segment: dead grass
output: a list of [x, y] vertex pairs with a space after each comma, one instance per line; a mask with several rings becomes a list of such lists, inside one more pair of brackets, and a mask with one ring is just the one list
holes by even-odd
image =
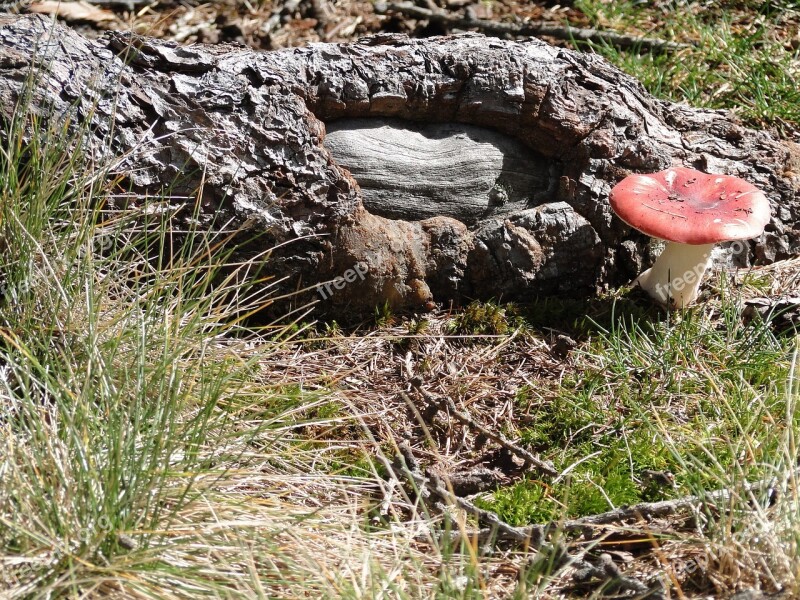
[[[272, 356], [266, 378], [273, 384], [310, 393], [338, 407], [334, 419], [304, 428], [302, 439], [326, 448], [333, 462], [355, 477], [378, 477], [385, 482], [360, 499], [362, 512], [415, 540], [414, 549], [426, 557], [425, 565], [432, 555], [442, 558], [441, 549], [422, 534], [444, 516], [422, 517], [407, 494], [396, 487], [395, 477], [404, 480], [395, 463], [399, 445], [408, 444], [424, 468], [450, 481], [459, 496], [476, 499], [537, 476], [524, 470], [522, 462], [442, 411], [432, 410], [410, 385], [411, 376], [418, 374], [431, 394], [451, 398], [461, 411], [513, 440], [523, 440], [557, 398], [573, 393], [564, 381], [592, 368], [593, 331], [586, 328], [586, 317], [607, 318], [613, 299], [583, 304], [586, 313], [551, 321], [553, 328], [534, 328], [524, 324], [504, 335], [452, 334], [460, 315], [443, 312], [426, 317], [422, 328], [419, 318], [394, 318], [397, 324], [299, 340]], [[624, 573], [651, 584], [659, 580], [678, 597], [723, 596], [734, 590], [753, 588], [780, 590], [783, 584], [764, 573], [786, 573], [794, 559], [783, 566], [765, 559], [751, 541], [760, 537], [767, 543], [764, 529], [782, 521], [775, 511], [791, 514], [796, 505], [795, 491], [790, 482], [784, 503], [759, 511], [751, 533], [743, 537], [724, 529], [740, 527], [734, 513], [717, 521], [701, 512], [607, 527], [582, 536], [562, 538], [569, 552], [608, 553]], [[476, 552], [472, 573], [466, 578], [486, 597], [513, 597], [531, 569], [531, 555], [517, 548], [499, 546], [490, 554], [480, 554], [480, 546], [460, 555], [466, 560]], [[796, 294], [800, 262], [788, 261], [735, 274], [734, 281], [768, 275], [772, 293]], [[602, 581], [576, 585], [574, 568], [566, 566], [547, 573], [539, 584], [541, 598], [559, 597], [602, 588]], [[714, 293], [705, 312], [704, 327], [725, 327], [722, 317], [726, 309]], [[469, 530], [475, 528], [473, 517], [453, 507], [442, 514]], [[672, 452], [686, 452], [693, 435], [688, 429], [685, 436], [674, 438]], [[540, 445], [530, 448], [558, 462], [562, 448]], [[673, 410], [692, 412], [693, 396], [672, 399]], [[719, 274], [710, 287], [732, 294], [729, 276]], [[684, 492], [661, 481], [658, 497], [675, 497]], [[740, 300], [767, 290], [745, 286], [734, 289]], [[616, 406], [614, 382], [610, 380], [608, 402]], [[672, 436], [666, 421], [660, 436]], [[780, 558], [785, 551], [773, 548], [771, 556]], [[573, 340], [565, 355], [563, 337]], [[719, 479], [719, 487], [731, 484], [732, 480]], [[606, 438], [598, 437], [600, 451]], [[605, 411], [598, 403], [598, 418]], [[362, 466], [352, 471], [353, 462]]]

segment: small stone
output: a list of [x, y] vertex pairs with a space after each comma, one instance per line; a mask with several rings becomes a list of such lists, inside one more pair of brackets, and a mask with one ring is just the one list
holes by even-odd
[[577, 347], [577, 343], [574, 339], [567, 335], [559, 334], [556, 338], [552, 348], [553, 353], [560, 357], [564, 358], [568, 356], [569, 353]]

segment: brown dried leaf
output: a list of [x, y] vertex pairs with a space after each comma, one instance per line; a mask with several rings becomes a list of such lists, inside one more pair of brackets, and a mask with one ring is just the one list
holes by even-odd
[[83, 1], [73, 1], [41, 0], [32, 4], [28, 9], [29, 11], [41, 14], [54, 15], [67, 21], [76, 21], [89, 22], [97, 24], [116, 21], [116, 17], [113, 12], [95, 6]]

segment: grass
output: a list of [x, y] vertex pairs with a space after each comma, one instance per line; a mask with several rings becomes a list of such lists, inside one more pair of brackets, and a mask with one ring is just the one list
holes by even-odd
[[[111, 216], [101, 208], [116, 184], [105, 170], [86, 170], [77, 139], [65, 130], [48, 129], [22, 109], [8, 127], [0, 160], [3, 295], [0, 306], [0, 395], [3, 456], [0, 462], [0, 541], [6, 566], [3, 581], [11, 595], [76, 593], [103, 580], [133, 577], [133, 589], [147, 590], [159, 577], [191, 582], [191, 574], [177, 575], [169, 564], [152, 558], [163, 537], [153, 532], [171, 528], [183, 510], [198, 499], [211, 480], [224, 476], [214, 465], [236, 459], [241, 453], [229, 409], [243, 389], [248, 363], [227, 348], [220, 336], [230, 328], [220, 320], [248, 306], [227, 301], [232, 290], [247, 298], [248, 289], [233, 289], [221, 270], [226, 256], [205, 267], [195, 264], [207, 244], [189, 245], [169, 266], [149, 256], [151, 247], [162, 248], [170, 239], [173, 215], [166, 211], [154, 220], [122, 211]], [[30, 140], [22, 136], [23, 128], [36, 132]]]
[[[550, 299], [522, 308], [477, 302], [461, 313], [429, 318], [424, 334], [416, 331], [416, 319], [368, 332], [343, 334], [310, 360], [325, 374], [324, 385], [351, 405], [361, 407], [368, 427], [380, 441], [369, 453], [381, 460], [392, 461], [393, 445], [405, 440], [436, 468], [457, 476], [463, 469], [459, 464], [480, 464], [506, 471], [511, 481], [480, 493], [474, 502], [516, 526], [581, 517], [644, 501], [655, 501], [731, 489], [731, 511], [700, 513], [702, 525], [668, 521], [649, 523], [644, 534], [653, 540], [635, 552], [638, 564], [663, 573], [675, 566], [678, 589], [708, 589], [710, 579], [737, 564], [738, 576], [719, 584], [734, 589], [744, 584], [770, 587], [771, 577], [792, 589], [797, 585], [795, 527], [798, 504], [793, 485], [797, 348], [794, 334], [777, 332], [770, 322], [744, 322], [737, 296], [722, 286], [720, 295], [704, 306], [668, 315], [650, 310], [625, 296], [572, 304], [572, 317], [564, 310], [557, 312], [561, 330], [577, 339], [577, 348], [559, 364], [546, 350], [536, 354], [548, 335], [540, 326], [520, 321], [520, 313], [548, 314]], [[471, 432], [444, 416], [420, 416], [428, 410], [419, 403], [417, 416], [386, 399], [403, 387], [392, 365], [410, 360], [426, 382], [486, 425], [503, 406], [512, 406], [493, 425], [552, 461], [564, 476], [554, 480], [518, 471]], [[564, 566], [541, 564], [529, 574], [522, 554], [504, 553], [504, 561], [521, 561], [513, 583], [503, 582], [504, 594], [525, 597], [534, 581], [541, 592], [557, 590]], [[485, 579], [496, 558], [478, 555], [470, 565], [473, 574], [447, 584], [447, 594], [498, 593], [499, 582]], [[762, 491], [742, 493], [744, 483], [778, 475], [783, 496], [773, 497]], [[512, 315], [514, 328], [493, 336], [501, 315]], [[347, 469], [349, 475], [364, 477], [371, 467], [362, 460], [360, 470]], [[627, 547], [624, 539], [602, 542], [604, 548]], [[307, 363], [295, 367], [310, 386]], [[390, 527], [401, 527], [384, 513], [380, 520]], [[354, 459], [340, 452], [341, 468]], [[368, 512], [377, 518], [381, 511], [373, 502]], [[363, 368], [342, 366], [343, 356], [351, 364], [363, 363]], [[774, 554], [764, 556], [764, 543], [771, 545]], [[439, 561], [450, 555], [440, 548]], [[582, 544], [567, 536], [565, 544]]]
[[[668, 316], [626, 293], [590, 300], [538, 299], [525, 306], [480, 301], [456, 312], [406, 318], [381, 305], [366, 331], [306, 322], [254, 330], [239, 318], [269, 301], [269, 286], [258, 285], [256, 264], [235, 264], [215, 234], [189, 230], [177, 255], [164, 259], [182, 214], [152, 198], [148, 208], [105, 210], [120, 192], [113, 165], [89, 165], [67, 129], [28, 114], [23, 101], [13, 122], [4, 124], [0, 164], [0, 597], [77, 597], [549, 598], [576, 592], [566, 554], [608, 552], [648, 582], [663, 579], [675, 597], [708, 597], [751, 587], [800, 593], [800, 508], [796, 480], [800, 356], [795, 333], [743, 318], [738, 288], [712, 286], [708, 303]], [[616, 3], [582, 0], [576, 3], [596, 25], [699, 44], [676, 55], [649, 56], [596, 48], [660, 95], [704, 106], [734, 108], [750, 123], [773, 125], [788, 133], [797, 124], [797, 55], [777, 36], [797, 25], [795, 12], [766, 9], [767, 3], [736, 2], [699, 12], [697, 3]], [[728, 502], [692, 514], [625, 526], [598, 535], [555, 533], [551, 544], [538, 553], [501, 545], [492, 548], [433, 534], [477, 527], [474, 517], [452, 506], [444, 512], [412, 489], [395, 459], [400, 444], [407, 443], [425, 466], [454, 479], [475, 469], [495, 483], [472, 499], [513, 526], [563, 521], [631, 504], [730, 489]], [[435, 395], [446, 395], [474, 418], [550, 460], [563, 475], [554, 479], [527, 472], [490, 442], [414, 396], [406, 402], [407, 371], [414, 372]], [[762, 294], [770, 288], [771, 275], [753, 271], [745, 284]], [[775, 476], [773, 488], [747, 490], [744, 482]], [[602, 580], [586, 593], [601, 598]], [[558, 335], [572, 342], [556, 352]]]
[[[238, 318], [269, 301], [268, 287], [245, 284], [255, 265], [232, 264], [226, 251], [213, 252], [220, 234], [185, 231], [182, 250], [168, 260], [165, 248], [182, 216], [151, 199], [141, 209], [107, 211], [103, 208], [117, 191], [110, 169], [86, 168], [77, 137], [26, 113], [23, 107], [6, 127], [0, 158], [0, 237], [3, 248], [0, 312], [0, 588], [4, 598], [101, 595], [188, 597], [253, 593], [268, 581], [280, 582], [282, 569], [273, 564], [283, 552], [253, 545], [254, 530], [268, 539], [299, 522], [314, 509], [282, 500], [280, 491], [248, 510], [247, 499], [256, 489], [271, 490], [273, 471], [281, 473], [281, 485], [306, 470], [307, 453], [291, 451], [286, 432], [335, 418], [331, 403], [260, 383], [257, 364], [268, 356], [255, 332], [242, 329]], [[331, 495], [344, 484], [332, 478], [327, 487]], [[241, 570], [229, 571], [231, 562], [244, 558]], [[295, 485], [304, 488], [303, 475]]]
[[[593, 514], [644, 501], [653, 501], [720, 487], [722, 474], [737, 471], [743, 480], [764, 477], [764, 469], [780, 451], [781, 433], [797, 424], [785, 421], [787, 389], [795, 338], [776, 336], [763, 322], [744, 326], [736, 303], [729, 298], [715, 318], [696, 310], [658, 320], [634, 320], [624, 313], [609, 328], [597, 327], [580, 351], [579, 364], [536, 412], [536, 425], [521, 432], [521, 438], [533, 448], [550, 454], [557, 468], [571, 473], [559, 486], [527, 479], [496, 493], [483, 506], [492, 509], [515, 525]], [[664, 475], [653, 482], [653, 475]]]
[[[169, 209], [156, 198], [139, 198], [138, 208], [105, 208], [119, 196], [114, 166], [84, 163], [79, 141], [58, 119], [41, 119], [26, 112], [23, 99], [13, 121], [5, 124], [0, 151], [0, 278], [0, 596], [11, 598], [68, 597], [183, 598], [210, 597], [418, 597], [432, 592], [442, 597], [478, 597], [485, 574], [468, 555], [436, 543], [424, 552], [412, 535], [437, 521], [385, 479], [391, 467], [378, 442], [370, 439], [361, 410], [327, 392], [276, 381], [273, 375], [279, 352], [330, 343], [307, 341], [309, 323], [249, 330], [239, 318], [269, 302], [269, 286], [258, 280], [256, 264], [237, 264], [219, 242], [226, 234], [187, 230], [179, 209]], [[182, 228], [181, 245], [173, 243], [174, 230]], [[176, 255], [163, 252], [165, 247], [181, 247]], [[336, 344], [338, 327], [326, 330]]]
[[641, 81], [655, 96], [696, 106], [730, 109], [747, 123], [757, 127], [774, 127], [787, 135], [796, 131], [800, 118], [800, 47], [796, 40], [800, 27], [800, 7], [791, 2], [744, 2], [732, 1], [704, 3], [681, 0], [655, 3], [627, 2], [610, 2], [602, 0], [578, 0], [575, 4], [595, 26], [640, 34], [692, 45], [677, 52], [658, 55], [621, 51], [610, 46], [595, 46], [594, 50]]

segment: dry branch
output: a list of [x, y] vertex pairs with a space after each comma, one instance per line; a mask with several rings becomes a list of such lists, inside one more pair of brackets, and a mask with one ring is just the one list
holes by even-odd
[[452, 399], [446, 396], [438, 398], [423, 388], [421, 377], [412, 377], [409, 382], [416, 391], [430, 404], [445, 412], [474, 431], [496, 442], [502, 447], [523, 460], [527, 466], [535, 468], [547, 475], [556, 477], [560, 474], [549, 461], [542, 460], [518, 445], [506, 439], [501, 433], [492, 430], [480, 424], [467, 414], [459, 411]]
[[[499, 538], [511, 541], [530, 540], [545, 540], [550, 533], [557, 530], [564, 532], [585, 532], [591, 529], [612, 525], [618, 525], [633, 521], [646, 521], [656, 518], [670, 516], [687, 509], [697, 510], [703, 507], [721, 507], [738, 493], [745, 494], [768, 491], [772, 492], [779, 482], [778, 477], [770, 477], [754, 482], [744, 482], [740, 489], [724, 488], [702, 495], [693, 495], [671, 500], [648, 503], [643, 503], [606, 512], [574, 519], [555, 521], [545, 524], [535, 524], [522, 527], [513, 527], [500, 521], [496, 515], [485, 522], [492, 522], [493, 528], [467, 534], [485, 538], [495, 535]], [[470, 511], [469, 506], [473, 504], [463, 499], [463, 503], [452, 501], [465, 510], [481, 515], [486, 512], [476, 507]], [[789, 476], [792, 478], [800, 476], [800, 470], [796, 470]], [[434, 481], [434, 490], [441, 491]]]
[[[640, 520], [668, 516], [688, 508], [698, 509], [703, 506], [718, 506], [730, 501], [736, 493], [749, 494], [753, 492], [769, 491], [771, 495], [780, 481], [774, 476], [751, 482], [744, 482], [740, 488], [723, 488], [704, 495], [692, 495], [672, 500], [648, 503], [642, 503], [627, 507], [622, 507], [608, 512], [563, 522], [560, 528], [566, 531], [575, 531], [590, 527], [624, 522], [633, 519]], [[795, 470], [787, 476], [792, 479], [800, 475], [800, 470]]]
[[499, 541], [510, 542], [536, 552], [544, 552], [551, 557], [555, 555], [558, 559], [547, 558], [551, 570], [570, 566], [574, 571], [572, 577], [575, 584], [582, 587], [589, 586], [606, 590], [644, 594], [653, 599], [663, 597], [661, 584], [650, 586], [633, 577], [624, 575], [607, 554], [601, 554], [598, 559], [593, 559], [587, 550], [582, 550], [572, 555], [561, 545], [548, 542], [549, 533], [555, 529], [552, 524], [515, 527], [505, 522], [494, 512], [477, 507], [474, 503], [453, 493], [446, 481], [434, 473], [423, 473], [409, 445], [401, 443], [399, 450], [402, 461], [400, 470], [406, 475], [416, 492], [429, 500], [438, 500], [445, 506], [453, 506], [475, 517], [485, 528], [477, 531], [459, 530], [452, 533], [451, 537], [454, 542], [463, 541], [469, 544], [489, 544]]
[[[587, 533], [614, 524], [621, 524], [671, 515], [685, 509], [697, 510], [703, 506], [724, 509], [737, 494], [744, 494], [746, 502], [757, 501], [752, 493], [768, 491], [771, 498], [776, 492], [781, 479], [773, 476], [754, 482], [745, 482], [739, 489], [725, 488], [703, 495], [694, 495], [667, 501], [639, 504], [581, 518], [517, 527], [508, 524], [492, 511], [481, 509], [472, 502], [453, 493], [446, 481], [433, 472], [423, 472], [410, 446], [401, 443], [399, 450], [401, 459], [399, 471], [404, 474], [416, 493], [445, 507], [453, 506], [475, 517], [480, 529], [461, 528], [447, 534], [451, 542], [483, 545], [503, 541], [540, 553], [543, 560], [550, 560], [550, 570], [572, 567], [572, 580], [576, 587], [601, 588], [605, 591], [634, 592], [638, 597], [665, 598], [664, 591], [660, 581], [649, 585], [634, 577], [623, 574], [607, 554], [601, 554], [596, 558], [590, 556], [591, 544], [571, 556], [567, 549], [550, 541], [550, 536], [554, 531]], [[800, 475], [800, 468], [785, 476], [785, 480], [793, 480]], [[554, 565], [553, 556], [558, 557]]]
[[502, 36], [543, 36], [566, 41], [579, 41], [610, 45], [625, 49], [637, 48], [646, 51], [658, 52], [675, 51], [690, 47], [690, 44], [678, 43], [652, 38], [634, 36], [590, 28], [583, 28], [547, 22], [507, 23], [496, 21], [480, 19], [468, 16], [463, 17], [440, 9], [428, 9], [404, 2], [379, 2], [374, 6], [377, 13], [399, 13], [412, 17], [446, 25], [451, 28], [476, 29], [484, 33]]

